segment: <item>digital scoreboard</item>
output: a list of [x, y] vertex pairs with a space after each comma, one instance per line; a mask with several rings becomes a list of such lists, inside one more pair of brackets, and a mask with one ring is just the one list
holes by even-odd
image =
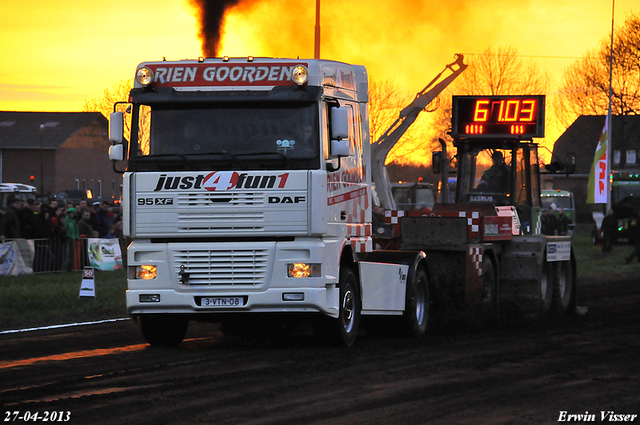
[[531, 96], [453, 96], [452, 111], [452, 137], [456, 138], [509, 139], [519, 139], [540, 138], [544, 137], [545, 95], [533, 95]]

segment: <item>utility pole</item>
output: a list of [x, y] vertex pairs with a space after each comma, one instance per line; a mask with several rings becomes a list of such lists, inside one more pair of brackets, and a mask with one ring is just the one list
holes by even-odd
[[316, 0], [316, 19], [315, 28], [314, 51], [314, 59], [320, 59], [320, 40], [321, 36], [320, 23], [320, 0]]
[[614, 36], [615, 6], [615, 0], [612, 0], [612, 18], [611, 29], [610, 52], [609, 77], [609, 102], [606, 121], [607, 120], [609, 124], [607, 139], [608, 137], [607, 156], [606, 158], [607, 162], [607, 169], [609, 173], [606, 180], [607, 192], [607, 199], [605, 216], [612, 207], [612, 195], [611, 178], [608, 177], [612, 174], [612, 165], [613, 145], [612, 130], [613, 126], [612, 111], [612, 97], [613, 95], [612, 82], [613, 72]]
[[40, 163], [41, 161], [40, 168], [41, 168], [40, 173], [40, 198], [44, 197], [44, 171], [43, 173], [44, 165], [44, 157], [43, 138], [44, 124], [40, 124], [40, 143], [41, 147], [40, 156]]

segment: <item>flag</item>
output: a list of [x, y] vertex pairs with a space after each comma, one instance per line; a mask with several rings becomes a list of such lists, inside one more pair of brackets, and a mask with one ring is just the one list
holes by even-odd
[[608, 160], [611, 142], [610, 139], [610, 119], [611, 115], [607, 114], [604, 127], [597, 146], [593, 162], [589, 176], [588, 184], [587, 203], [607, 203], [607, 196], [609, 188], [608, 180], [609, 176], [609, 160]]

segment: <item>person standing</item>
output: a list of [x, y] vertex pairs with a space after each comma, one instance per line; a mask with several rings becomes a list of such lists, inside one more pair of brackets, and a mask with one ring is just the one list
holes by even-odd
[[604, 218], [601, 226], [601, 230], [603, 237], [603, 252], [610, 252], [613, 244], [616, 239], [617, 225], [617, 220], [612, 209], [610, 209], [607, 214]]
[[558, 235], [566, 235], [568, 234], [569, 224], [570, 221], [568, 217], [564, 212], [563, 208], [558, 208], [557, 225]]
[[630, 220], [629, 236], [635, 248], [635, 249], [629, 256], [625, 258], [625, 263], [628, 264], [635, 258], [640, 262], [640, 217], [637, 212], [632, 220]]
[[[67, 271], [73, 271], [76, 267], [80, 267], [79, 262], [79, 258], [81, 247], [81, 245], [78, 246], [77, 241], [79, 241], [79, 235], [78, 222], [76, 219], [77, 214], [75, 208], [71, 207], [67, 210], [66, 223], [67, 245], [67, 257], [69, 260]], [[75, 255], [77, 251], [78, 256]]]
[[85, 209], [82, 213], [82, 217], [80, 221], [79, 221], [77, 225], [78, 227], [78, 231], [80, 236], [86, 238], [93, 238], [98, 236], [97, 232], [94, 229], [91, 223], [91, 212]]
[[5, 214], [5, 223], [4, 234], [6, 239], [17, 239], [22, 237], [20, 216], [21, 204], [20, 200], [11, 195], [8, 200], [7, 207]]
[[542, 223], [542, 234], [547, 235], [556, 235], [557, 227], [557, 220], [552, 207], [547, 210], [543, 210]]
[[95, 217], [97, 225], [95, 229], [98, 233], [99, 237], [104, 238], [108, 232], [110, 227], [113, 223], [113, 219], [108, 211], [110, 206], [108, 202], [103, 201], [99, 203], [99, 207], [95, 213]]
[[5, 241], [5, 215], [4, 210], [0, 204], [0, 243], [4, 243]]

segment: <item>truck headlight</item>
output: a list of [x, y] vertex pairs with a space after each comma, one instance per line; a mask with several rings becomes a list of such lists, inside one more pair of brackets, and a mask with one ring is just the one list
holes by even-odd
[[297, 65], [292, 69], [291, 74], [291, 78], [296, 84], [301, 85], [305, 83], [307, 81], [308, 77], [308, 70], [305, 66], [299, 65]]
[[152, 83], [154, 78], [154, 76], [153, 71], [149, 68], [145, 67], [141, 67], [137, 72], [136, 75], [136, 79], [142, 86], [146, 87]]
[[142, 265], [136, 267], [136, 279], [148, 280], [155, 279], [157, 276], [157, 267], [153, 265]]
[[321, 277], [321, 264], [297, 263], [291, 263], [287, 265], [287, 276], [294, 278]]

